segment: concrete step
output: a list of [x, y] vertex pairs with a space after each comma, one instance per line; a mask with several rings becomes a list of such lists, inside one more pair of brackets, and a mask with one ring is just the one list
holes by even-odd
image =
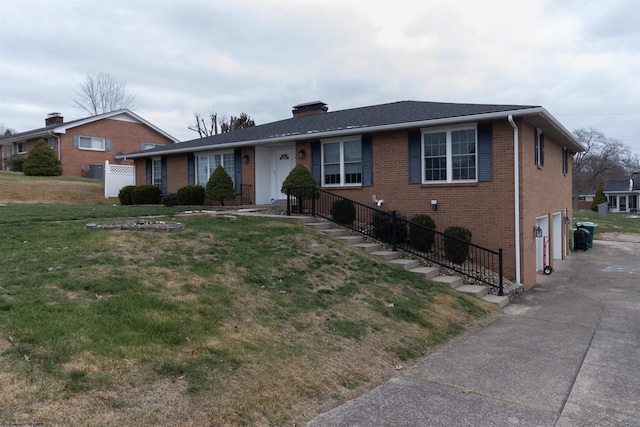
[[361, 236], [353, 235], [347, 235], [343, 236], [338, 236], [337, 239], [345, 243], [353, 245], [356, 244], [362, 243], [365, 239]]
[[410, 259], [399, 258], [392, 260], [388, 261], [389, 264], [400, 267], [406, 270], [410, 270], [416, 268], [420, 265], [419, 261]]
[[382, 245], [377, 243], [357, 243], [353, 245], [353, 246], [362, 250], [368, 253], [379, 251], [382, 247]]
[[463, 285], [456, 288], [455, 290], [477, 298], [482, 298], [488, 294], [488, 286], [472, 285]]
[[461, 277], [451, 276], [438, 276], [431, 279], [433, 282], [441, 284], [449, 287], [455, 289], [463, 285], [463, 281]]
[[332, 224], [328, 222], [308, 222], [303, 224], [305, 225], [312, 228], [316, 230], [323, 230], [328, 229], [332, 227]]
[[499, 296], [491, 294], [490, 294], [483, 296], [481, 299], [485, 301], [496, 305], [500, 308], [504, 308], [509, 302], [509, 297], [507, 296]]
[[423, 277], [427, 279], [431, 279], [440, 275], [439, 270], [439, 268], [433, 267], [419, 267], [409, 270], [412, 272], [422, 276]]
[[373, 251], [375, 252], [371, 252], [371, 254], [383, 259], [383, 260], [388, 261], [400, 258], [400, 254], [398, 252], [388, 251]]
[[334, 229], [328, 228], [330, 229], [326, 229], [320, 230], [320, 231], [330, 236], [335, 237], [343, 236], [348, 235], [348, 231], [345, 229]]

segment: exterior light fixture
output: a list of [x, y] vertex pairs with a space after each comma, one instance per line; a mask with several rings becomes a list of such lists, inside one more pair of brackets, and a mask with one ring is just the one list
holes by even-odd
[[305, 149], [300, 149], [297, 153], [298, 159], [305, 159], [306, 155], [306, 153]]
[[249, 159], [250, 159], [248, 154], [246, 154], [242, 156], [243, 162], [245, 163], [249, 163]]
[[535, 237], [542, 237], [542, 229], [538, 226], [534, 226], [534, 231]]

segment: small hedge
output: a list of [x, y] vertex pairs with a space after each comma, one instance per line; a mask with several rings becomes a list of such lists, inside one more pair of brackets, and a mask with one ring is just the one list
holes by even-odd
[[409, 244], [415, 249], [422, 252], [429, 252], [431, 249], [435, 241], [435, 233], [436, 225], [434, 220], [429, 215], [423, 214], [418, 214], [411, 218], [411, 222], [418, 225], [410, 224], [409, 231]]
[[161, 191], [159, 187], [152, 185], [141, 185], [135, 187], [132, 192], [132, 200], [133, 204], [159, 204], [161, 200]]
[[[445, 231], [444, 245], [445, 255], [448, 260], [456, 264], [461, 264], [466, 261], [469, 255], [469, 245], [465, 242], [471, 242], [472, 235], [471, 231], [465, 228], [456, 226], [448, 227]], [[464, 241], [457, 240], [451, 237], [457, 238]]]
[[170, 193], [162, 197], [162, 204], [167, 207], [170, 207], [178, 205], [178, 200], [176, 194], [172, 193]]
[[22, 169], [25, 175], [32, 176], [60, 176], [62, 173], [61, 163], [56, 157], [54, 150], [52, 150], [44, 139], [40, 139], [31, 150], [27, 158], [22, 165]]
[[177, 204], [182, 205], [203, 205], [205, 200], [205, 187], [198, 185], [188, 185], [178, 189], [176, 194], [177, 200]]
[[136, 186], [134, 185], [127, 185], [129, 186], [122, 187], [119, 192], [118, 197], [121, 205], [132, 205], [133, 203], [132, 195], [133, 191]]
[[7, 162], [9, 166], [9, 170], [13, 172], [23, 172], [23, 165], [26, 159], [20, 155], [18, 154], [14, 154], [9, 157], [9, 158]]
[[356, 212], [355, 205], [350, 201], [345, 199], [336, 200], [332, 205], [330, 212], [333, 220], [339, 224], [344, 225], [350, 225], [355, 221]]
[[[372, 218], [373, 234], [375, 238], [388, 243], [392, 243], [393, 239], [393, 219], [390, 213], [384, 213], [375, 211]], [[398, 221], [396, 225], [396, 243], [404, 242], [407, 238], [407, 229], [405, 221]], [[396, 219], [406, 219], [406, 217], [397, 214]]]

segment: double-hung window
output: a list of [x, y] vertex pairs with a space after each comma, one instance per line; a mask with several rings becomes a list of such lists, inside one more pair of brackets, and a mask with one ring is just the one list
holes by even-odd
[[536, 165], [540, 167], [544, 166], [544, 135], [541, 130], [536, 128], [534, 131], [534, 160]]
[[477, 134], [476, 125], [450, 128], [423, 129], [423, 183], [473, 182], [477, 181]]
[[223, 169], [228, 173], [235, 185], [235, 159], [233, 151], [229, 152], [217, 153], [209, 153], [196, 155], [196, 184], [206, 187], [210, 176], [219, 165], [222, 165]]
[[162, 165], [161, 158], [159, 157], [156, 157], [152, 158], [152, 185], [156, 186], [160, 188], [161, 188], [162, 182]]
[[360, 136], [346, 140], [331, 140], [323, 141], [322, 148], [322, 186], [362, 186], [362, 144]]
[[17, 142], [19, 143], [14, 143], [13, 150], [13, 152], [19, 154], [23, 154], [28, 152], [28, 143], [26, 142]]
[[105, 138], [88, 137], [80, 136], [78, 139], [78, 148], [82, 149], [89, 150], [105, 151]]

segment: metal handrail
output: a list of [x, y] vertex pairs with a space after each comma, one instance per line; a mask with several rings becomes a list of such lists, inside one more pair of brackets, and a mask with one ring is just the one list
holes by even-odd
[[[408, 220], [398, 215], [396, 211], [386, 212], [346, 198], [317, 187], [287, 187], [287, 215], [291, 215], [294, 208], [301, 214], [307, 214], [324, 218], [376, 240], [391, 245], [393, 251], [401, 250], [471, 278], [498, 290], [498, 295], [503, 296], [503, 249], [492, 250], [424, 226]], [[346, 216], [332, 210], [337, 202], [353, 206], [346, 209], [350, 212]], [[418, 244], [417, 236], [427, 236], [431, 244], [425, 249], [424, 244]], [[458, 247], [458, 257], [463, 259], [450, 259], [455, 258], [452, 247]], [[411, 236], [416, 237], [413, 242]]]

